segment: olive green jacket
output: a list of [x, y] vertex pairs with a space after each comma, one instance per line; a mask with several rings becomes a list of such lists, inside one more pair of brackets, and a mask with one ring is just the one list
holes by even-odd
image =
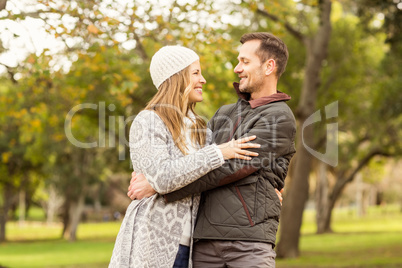
[[253, 135], [258, 136], [253, 142], [261, 144], [261, 148], [251, 150], [258, 152], [259, 156], [254, 158], [250, 161], [236, 159], [226, 160], [223, 166], [212, 171], [190, 184], [179, 190], [165, 195], [165, 201], [170, 202], [180, 199], [192, 194], [202, 192], [202, 197], [193, 238], [197, 240], [202, 239], [236, 240], [267, 242], [275, 245], [277, 226], [278, 228], [281, 205], [274, 188], [279, 190], [283, 188], [290, 161], [295, 152], [295, 142], [296, 122], [291, 110], [285, 102], [291, 98], [287, 95], [281, 92], [262, 98], [248, 101], [249, 95], [238, 92], [238, 86], [235, 82], [235, 87], [240, 98], [237, 103], [224, 106], [219, 109], [208, 124], [213, 133], [213, 142], [220, 144], [230, 140]]

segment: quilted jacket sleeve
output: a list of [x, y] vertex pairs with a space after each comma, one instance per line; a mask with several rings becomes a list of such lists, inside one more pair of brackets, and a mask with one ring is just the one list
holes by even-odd
[[[283, 188], [284, 182], [287, 172], [290, 160], [295, 152], [294, 138], [296, 129], [293, 114], [287, 112], [279, 111], [275, 114], [270, 113], [268, 117], [260, 117], [246, 132], [243, 136], [248, 136], [255, 135], [258, 137], [253, 142], [261, 144], [260, 148], [252, 150], [259, 153], [259, 157], [255, 157], [250, 161], [235, 159], [226, 160], [224, 165], [212, 171], [185, 187], [172, 193], [165, 195], [165, 201], [170, 202], [181, 199], [193, 193], [198, 193], [237, 181], [246, 177], [257, 171], [259, 175], [269, 180], [272, 185], [279, 190]], [[215, 127], [213, 123], [210, 127]]]
[[156, 113], [152, 111], [144, 110], [135, 119], [130, 130], [130, 155], [134, 170], [139, 173], [143, 173], [152, 187], [160, 194], [165, 194], [179, 189], [212, 170], [222, 165], [224, 161], [220, 151], [215, 144], [207, 146], [196, 152], [185, 156], [177, 157], [172, 157], [171, 150], [178, 150], [175, 146], [172, 137], [163, 122]]

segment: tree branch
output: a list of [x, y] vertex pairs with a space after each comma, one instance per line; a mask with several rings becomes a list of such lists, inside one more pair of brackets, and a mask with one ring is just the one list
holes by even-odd
[[363, 167], [367, 165], [372, 158], [378, 155], [379, 156], [381, 156], [388, 157], [392, 155], [384, 151], [382, 151], [378, 149], [374, 149], [366, 155], [359, 163], [346, 179], [344, 179], [344, 182], [345, 184], [351, 182], [354, 178], [354, 177]]
[[0, 0], [0, 11], [6, 8], [6, 6], [7, 0]]
[[5, 67], [7, 70], [8, 76], [9, 74], [10, 80], [11, 80], [13, 84], [18, 84], [18, 82], [14, 77], [15, 73], [13, 69], [15, 68], [9, 66], [5, 64], [0, 62], [1, 65], [5, 66]]
[[134, 36], [134, 38], [136, 41], [136, 48], [140, 54], [141, 58], [144, 60], [148, 59], [148, 57], [146, 53], [145, 48], [143, 47], [139, 37], [135, 32], [133, 32]]
[[[43, 20], [44, 19], [39, 16], [42, 14], [57, 14], [62, 15], [64, 14], [62, 11], [58, 10], [51, 8], [53, 9], [45, 10], [40, 10], [32, 12], [22, 12], [18, 14], [12, 14], [7, 17], [4, 17], [0, 18], [0, 20], [8, 19], [12, 20], [18, 18], [19, 18], [23, 19], [27, 17], [41, 19]], [[0, 0], [0, 1], [4, 1], [2, 0]], [[1, 12], [1, 8], [0, 10]]]
[[[352, 182], [357, 173], [365, 166], [366, 166], [373, 157], [379, 155], [387, 157], [391, 156], [393, 155], [378, 149], [374, 149], [366, 155], [359, 163], [349, 175], [346, 179], [338, 179], [330, 195], [330, 199], [334, 202], [338, 197], [345, 186], [348, 183]], [[338, 176], [338, 178], [342, 178], [346, 173], [346, 169], [340, 173], [342, 174]]]
[[303, 43], [304, 43], [305, 39], [305, 36], [300, 32], [291, 26], [289, 23], [281, 21], [278, 17], [266, 11], [261, 9], [257, 9], [257, 14], [263, 15], [265, 17], [273, 21], [281, 23], [288, 31], [290, 33], [298, 40]]
[[326, 49], [325, 54], [329, 53], [328, 52], [328, 49], [329, 37], [331, 33], [332, 29], [330, 18], [332, 2], [331, 0], [320, 0], [319, 3], [320, 16], [319, 14], [320, 22], [320, 26], [316, 35], [314, 45], [314, 49], [318, 49], [320, 47], [326, 47]]

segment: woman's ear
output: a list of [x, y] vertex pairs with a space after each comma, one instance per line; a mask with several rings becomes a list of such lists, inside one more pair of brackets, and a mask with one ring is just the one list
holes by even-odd
[[274, 72], [276, 65], [276, 63], [274, 59], [268, 59], [265, 64], [266, 68], [265, 73], [265, 75], [269, 76], [270, 74]]

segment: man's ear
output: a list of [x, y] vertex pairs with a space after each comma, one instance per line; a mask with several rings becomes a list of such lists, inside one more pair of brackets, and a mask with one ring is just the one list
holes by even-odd
[[269, 59], [264, 63], [266, 64], [264, 64], [266, 68], [265, 69], [265, 75], [269, 76], [271, 74], [275, 71], [276, 65], [276, 63], [274, 59]]

